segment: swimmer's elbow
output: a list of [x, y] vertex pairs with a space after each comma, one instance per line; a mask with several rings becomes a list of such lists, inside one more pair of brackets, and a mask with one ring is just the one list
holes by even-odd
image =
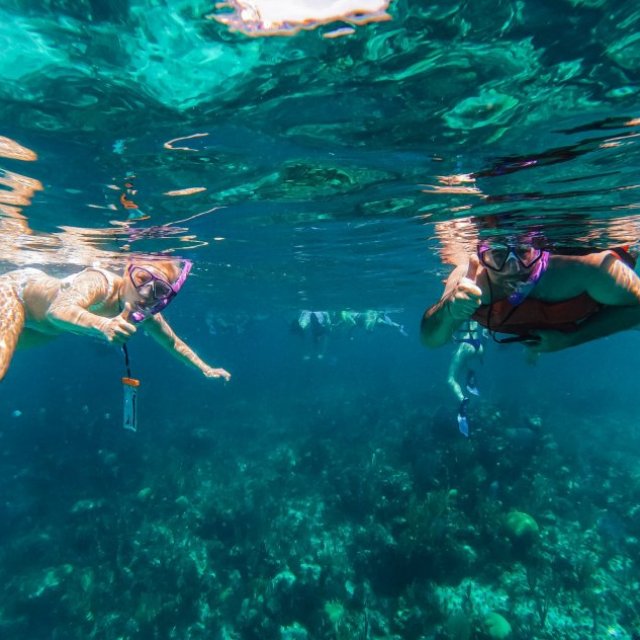
[[75, 310], [67, 305], [52, 303], [45, 314], [45, 319], [50, 323], [54, 325], [68, 324], [69, 322], [73, 322], [73, 316], [78, 315], [74, 312]]
[[64, 321], [63, 318], [64, 315], [58, 307], [51, 306], [46, 312], [45, 315], [45, 320], [52, 325], [57, 326]]

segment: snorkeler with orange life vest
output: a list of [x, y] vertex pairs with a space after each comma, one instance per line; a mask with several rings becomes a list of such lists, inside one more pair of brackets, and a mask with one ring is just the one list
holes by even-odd
[[[459, 431], [465, 436], [469, 435], [468, 407], [470, 395], [479, 395], [470, 362], [481, 359], [484, 338], [491, 336], [498, 343], [522, 342], [534, 357], [541, 353], [561, 350], [632, 328], [640, 323], [640, 279], [634, 270], [635, 261], [626, 249], [571, 251], [553, 253], [542, 246], [542, 237], [524, 234], [491, 239], [482, 239], [475, 252], [449, 275], [441, 300], [426, 310], [421, 322], [421, 338], [426, 346], [437, 347], [449, 342], [458, 343], [450, 365], [448, 383], [460, 401], [457, 418]], [[462, 370], [467, 372], [467, 383], [459, 382]]]
[[640, 279], [634, 270], [632, 257], [623, 249], [597, 251], [578, 255], [555, 254], [539, 245], [536, 237], [525, 234], [481, 241], [475, 253], [469, 256], [467, 263], [459, 265], [449, 276], [441, 299], [425, 311], [421, 325], [422, 342], [429, 347], [437, 347], [449, 342], [463, 323], [471, 319], [486, 328], [497, 342], [523, 342], [533, 354], [561, 350], [632, 328], [640, 323]]

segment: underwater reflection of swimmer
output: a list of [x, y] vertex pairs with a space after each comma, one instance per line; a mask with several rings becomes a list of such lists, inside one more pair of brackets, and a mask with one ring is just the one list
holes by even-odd
[[[33, 234], [23, 210], [30, 205], [36, 192], [44, 190], [40, 181], [6, 169], [0, 165], [0, 230], [3, 240], [3, 255], [5, 259], [10, 257], [22, 243], [27, 238]], [[37, 160], [37, 154], [12, 139], [0, 136], [0, 158], [4, 158], [31, 162]]]
[[160, 313], [175, 297], [184, 283], [191, 267], [191, 262], [172, 259], [158, 260], [139, 260], [128, 262], [122, 275], [98, 268], [90, 268], [61, 279], [34, 268], [19, 269], [0, 275], [0, 381], [5, 376], [16, 348], [48, 340], [62, 333], [73, 333], [106, 340], [109, 344], [125, 345], [140, 325], [162, 347], [182, 362], [198, 369], [207, 377], [230, 379], [230, 374], [223, 369], [209, 366], [182, 340], [178, 337]]
[[[361, 25], [373, 22], [391, 20], [391, 16], [387, 11], [391, 0], [341, 0], [337, 2], [329, 2], [325, 0], [290, 0], [279, 2], [271, 0], [224, 0], [216, 4], [216, 12], [205, 17], [226, 25], [229, 29], [251, 37], [280, 36], [292, 36], [302, 30], [308, 30], [336, 22], [346, 22], [352, 25]], [[352, 33], [355, 29], [342, 27], [323, 34], [327, 38], [333, 38]]]
[[[95, 239], [104, 233], [100, 230], [61, 226], [55, 233], [39, 231], [31, 228], [26, 212], [36, 194], [44, 189], [42, 183], [38, 180], [6, 168], [3, 160], [0, 164], [0, 236], [2, 240], [2, 260], [13, 267], [37, 264], [92, 264], [102, 260], [111, 262], [114, 257], [111, 253], [96, 246]], [[8, 138], [0, 136], [0, 158], [15, 161], [33, 162], [38, 160], [37, 153]]]

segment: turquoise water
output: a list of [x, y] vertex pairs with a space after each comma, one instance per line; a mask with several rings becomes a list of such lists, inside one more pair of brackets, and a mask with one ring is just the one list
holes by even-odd
[[[67, 335], [41, 348], [17, 353], [0, 392], [0, 573], [5, 587], [0, 608], [0, 636], [9, 639], [322, 639], [483, 640], [501, 637], [499, 613], [516, 639], [638, 638], [639, 436], [635, 406], [637, 387], [633, 355], [639, 335], [632, 331], [527, 364], [519, 347], [490, 345], [477, 376], [481, 395], [470, 407], [470, 439], [456, 432], [457, 405], [446, 384], [451, 348], [427, 351], [418, 344], [421, 312], [439, 297], [452, 250], [473, 245], [477, 225], [498, 215], [505, 229], [536, 229], [554, 246], [604, 247], [637, 244], [640, 14], [634, 2], [583, 1], [390, 2], [385, 22], [312, 24], [297, 34], [249, 37], [210, 17], [216, 7], [203, 1], [5, 1], [0, 9], [0, 134], [2, 271], [31, 264], [61, 275], [93, 263], [117, 269], [130, 254], [166, 253], [192, 259], [195, 269], [165, 318], [204, 359], [233, 373], [231, 383], [203, 379], [138, 335], [129, 344], [133, 372], [140, 380], [138, 433], [122, 430], [122, 353], [99, 343]], [[291, 330], [303, 310], [378, 310], [398, 325], [340, 327], [319, 337]], [[322, 37], [345, 25], [351, 32], [339, 38]], [[530, 530], [519, 537], [514, 520]]]

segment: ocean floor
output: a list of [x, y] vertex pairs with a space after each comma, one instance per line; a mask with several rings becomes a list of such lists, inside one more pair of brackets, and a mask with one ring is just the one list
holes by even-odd
[[[639, 569], [640, 467], [631, 455], [624, 424], [595, 424], [592, 418], [568, 416], [549, 406], [532, 415], [480, 403], [471, 409], [472, 438], [458, 434], [450, 407], [414, 408], [409, 400], [383, 398], [374, 403], [350, 404], [337, 397], [335, 407], [305, 405], [284, 417], [268, 406], [242, 405], [213, 427], [186, 415], [182, 424], [155, 424], [153, 433], [106, 432], [98, 419], [38, 438], [28, 424], [5, 434], [2, 461], [0, 570], [5, 588], [0, 607], [0, 630], [3, 640], [31, 638], [124, 640], [137, 638], [295, 640], [313, 639], [482, 640], [494, 638], [571, 640], [640, 638]], [[594, 433], [591, 441], [575, 434]]]

